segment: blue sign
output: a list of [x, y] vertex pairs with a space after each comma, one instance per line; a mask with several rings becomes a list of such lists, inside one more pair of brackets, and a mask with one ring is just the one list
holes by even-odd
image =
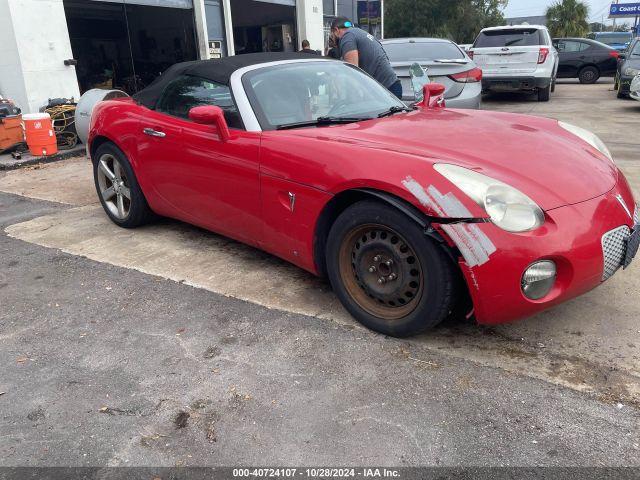
[[632, 17], [640, 15], [640, 3], [621, 3], [617, 4], [612, 4], [610, 7], [610, 17], [621, 17], [628, 16]]

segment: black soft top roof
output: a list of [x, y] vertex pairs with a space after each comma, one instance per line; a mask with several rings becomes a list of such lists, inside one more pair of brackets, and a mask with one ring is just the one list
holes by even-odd
[[136, 101], [148, 108], [153, 109], [167, 84], [182, 75], [189, 75], [201, 77], [222, 84], [229, 85], [231, 75], [237, 70], [249, 66], [264, 63], [286, 60], [316, 60], [324, 58], [297, 52], [293, 53], [273, 53], [261, 53], [245, 54], [227, 57], [221, 59], [201, 60], [179, 63], [170, 67], [144, 89], [132, 96]]

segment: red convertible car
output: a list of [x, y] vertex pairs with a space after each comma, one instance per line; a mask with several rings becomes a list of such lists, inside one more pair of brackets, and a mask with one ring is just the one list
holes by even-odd
[[498, 324], [529, 316], [595, 288], [631, 262], [640, 244], [638, 209], [627, 181], [598, 137], [586, 130], [546, 118], [492, 112], [446, 109], [442, 97], [442, 86], [431, 84], [424, 87], [424, 100], [410, 109], [361, 70], [339, 61], [294, 54], [251, 54], [215, 60], [176, 64], [133, 98], [101, 101], [93, 112], [88, 148], [94, 166], [95, 184], [104, 210], [115, 224], [127, 228], [139, 226], [159, 215], [179, 219], [262, 249], [318, 275], [326, 276], [346, 309], [366, 327], [395, 336], [412, 335], [433, 326], [452, 314], [473, 314], [480, 324]]

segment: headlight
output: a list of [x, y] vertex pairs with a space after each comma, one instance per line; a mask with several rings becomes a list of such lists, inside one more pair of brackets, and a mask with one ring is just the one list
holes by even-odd
[[596, 135], [590, 131], [574, 125], [563, 122], [558, 122], [559, 126], [578, 137], [584, 141], [588, 143], [607, 157], [613, 162], [613, 158], [611, 153], [603, 141]]
[[637, 69], [629, 67], [623, 72], [625, 76], [635, 76], [639, 74], [640, 73], [640, 69]]
[[433, 167], [441, 174], [461, 190], [486, 211], [493, 223], [504, 230], [511, 232], [523, 232], [535, 230], [544, 224], [544, 213], [536, 203], [520, 191], [504, 183], [466, 168], [449, 164], [437, 164]]

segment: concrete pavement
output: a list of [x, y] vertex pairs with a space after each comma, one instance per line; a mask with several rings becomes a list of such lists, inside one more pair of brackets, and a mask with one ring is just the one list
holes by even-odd
[[[489, 368], [420, 343], [402, 341], [312, 317], [267, 308], [128, 269], [94, 261], [2, 236], [0, 246], [2, 311], [0, 336], [2, 373], [0, 381], [0, 465], [97, 466], [278, 465], [511, 465], [639, 465], [638, 442], [640, 416], [635, 408], [599, 401], [591, 396], [498, 368]], [[31, 217], [31, 209], [59, 208], [0, 194], [0, 202]]]

